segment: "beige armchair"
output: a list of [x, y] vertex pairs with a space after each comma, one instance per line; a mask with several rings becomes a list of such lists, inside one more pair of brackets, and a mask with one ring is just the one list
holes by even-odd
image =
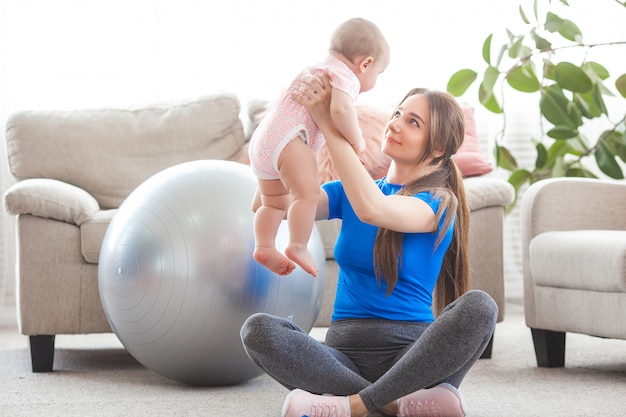
[[[98, 263], [101, 244], [110, 220], [123, 200], [142, 182], [162, 170], [179, 163], [200, 159], [224, 159], [240, 161], [245, 153], [246, 139], [240, 117], [240, 103], [234, 94], [224, 93], [176, 104], [132, 109], [104, 109], [73, 111], [30, 111], [13, 114], [7, 124], [6, 140], [9, 169], [17, 182], [6, 191], [4, 198], [5, 211], [17, 217], [16, 281], [18, 326], [22, 334], [29, 336], [33, 371], [44, 372], [53, 370], [55, 334], [111, 333], [98, 293]], [[508, 181], [487, 177], [466, 178], [465, 182], [471, 213], [471, 285], [490, 293], [500, 308], [499, 320], [504, 319], [504, 292], [502, 240], [504, 206], [511, 203], [514, 191]], [[333, 254], [338, 223], [327, 222], [320, 229], [327, 256], [326, 288], [316, 326], [327, 326], [333, 306], [337, 269]], [[485, 358], [492, 353], [488, 347]]]
[[593, 179], [559, 178], [540, 181], [534, 184], [525, 192], [521, 208], [525, 320], [532, 333], [538, 367], [561, 367], [565, 365], [565, 337], [567, 332], [578, 333], [608, 338], [626, 339], [626, 217], [623, 210], [626, 205], [626, 183]]

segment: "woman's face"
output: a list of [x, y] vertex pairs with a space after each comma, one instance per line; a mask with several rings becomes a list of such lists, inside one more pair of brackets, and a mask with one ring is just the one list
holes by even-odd
[[430, 115], [428, 102], [422, 94], [408, 97], [401, 105], [397, 107], [392, 116], [385, 129], [385, 135], [382, 147], [382, 151], [392, 159], [397, 162], [405, 161], [414, 164], [421, 159], [428, 145], [430, 129]]

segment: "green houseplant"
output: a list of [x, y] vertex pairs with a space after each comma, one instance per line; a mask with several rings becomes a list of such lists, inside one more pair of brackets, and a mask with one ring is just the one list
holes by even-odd
[[[612, 179], [624, 179], [621, 161], [626, 161], [626, 113], [619, 107], [626, 103], [626, 73], [616, 77], [613, 85], [607, 83], [611, 74], [602, 64], [586, 59], [590, 48], [613, 48], [615, 53], [626, 56], [626, 39], [607, 43], [585, 44], [580, 27], [572, 21], [558, 16], [552, 0], [533, 0], [531, 14], [524, 10], [523, 5], [519, 5], [519, 14], [524, 23], [525, 32], [517, 34], [506, 28], [508, 41], [500, 47], [494, 61], [492, 33], [483, 42], [482, 53], [486, 66], [481, 79], [478, 72], [471, 69], [462, 69], [454, 73], [448, 81], [447, 90], [456, 97], [462, 96], [475, 81], [480, 80], [478, 89], [479, 103], [491, 112], [502, 115], [503, 125], [495, 140], [496, 165], [510, 172], [509, 181], [518, 192], [524, 184], [551, 177], [568, 176], [597, 177], [585, 162], [589, 158], [594, 158], [600, 171]], [[537, 114], [541, 132], [540, 138], [532, 138], [536, 151], [535, 166], [530, 168], [520, 167], [514, 155], [503, 142], [506, 132], [506, 109], [503, 104], [505, 96], [514, 91], [539, 95], [539, 107], [530, 113]], [[586, 138], [580, 128], [592, 121], [602, 123], [602, 132], [593, 140]], [[562, 60], [558, 52], [567, 49], [580, 54], [576, 60]], [[617, 3], [615, 13], [623, 13], [626, 23], [626, 2], [612, 0]], [[609, 111], [606, 98], [618, 100], [617, 111]], [[559, 0], [561, 8], [571, 7], [566, 0]]]

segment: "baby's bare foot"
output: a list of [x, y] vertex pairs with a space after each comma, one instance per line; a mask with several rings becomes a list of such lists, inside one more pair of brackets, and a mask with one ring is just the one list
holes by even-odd
[[256, 247], [253, 254], [254, 259], [259, 263], [275, 273], [281, 275], [289, 275], [295, 268], [295, 264], [279, 252], [274, 248], [260, 247]]
[[312, 256], [307, 249], [303, 246], [293, 245], [289, 245], [285, 251], [285, 255], [290, 259], [301, 267], [305, 271], [315, 277], [316, 277], [318, 273], [318, 269]]

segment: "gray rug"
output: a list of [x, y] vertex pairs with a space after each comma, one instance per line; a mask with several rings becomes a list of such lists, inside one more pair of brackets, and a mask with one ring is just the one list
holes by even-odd
[[[56, 336], [55, 372], [46, 374], [31, 374], [27, 337], [18, 335], [13, 319], [5, 317], [0, 328], [0, 416], [30, 416], [40, 414], [48, 416], [152, 416], [278, 417], [287, 391], [267, 376], [260, 376], [238, 386], [210, 388], [189, 387], [167, 379], [143, 367], [124, 351], [114, 335]], [[554, 417], [597, 416], [617, 417], [626, 415], [626, 341], [601, 339], [570, 333], [567, 338], [566, 368], [560, 369], [539, 369], [536, 365], [530, 334], [524, 323], [521, 297], [508, 300], [505, 320], [497, 326], [492, 360], [479, 360], [460, 388], [473, 416], [550, 416]]]

